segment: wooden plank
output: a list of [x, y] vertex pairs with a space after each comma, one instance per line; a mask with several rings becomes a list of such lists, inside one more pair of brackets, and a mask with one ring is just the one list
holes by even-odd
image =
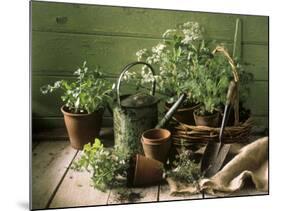
[[[33, 138], [32, 144], [35, 143], [33, 149], [37, 146], [36, 145], [43, 141], [50, 140], [55, 141], [59, 141], [64, 140], [64, 141], [69, 139], [68, 136], [66, 129], [67, 128], [62, 128], [56, 127], [54, 128], [50, 128], [47, 130], [42, 130], [32, 134], [32, 140]], [[113, 128], [111, 127], [102, 127], [100, 133], [100, 138], [102, 141], [105, 147], [112, 147], [114, 144], [114, 137]]]
[[55, 142], [49, 141], [47, 142], [43, 142], [38, 145], [32, 153], [32, 203], [32, 209], [42, 209], [46, 208], [49, 201], [64, 175], [68, 167], [75, 155], [77, 151], [71, 148], [68, 141], [63, 141]]
[[137, 199], [131, 200], [125, 199], [121, 201], [119, 200], [118, 199], [118, 194], [116, 194], [116, 190], [111, 190], [108, 201], [108, 204], [121, 204], [132, 203], [151, 202], [155, 202], [157, 201], [158, 193], [158, 186], [151, 186], [153, 187], [139, 188], [134, 188], [128, 189], [128, 193], [130, 191], [134, 193], [135, 194], [140, 194], [140, 197], [135, 198]]
[[268, 80], [269, 68], [268, 57], [269, 53], [269, 49], [268, 45], [243, 45], [242, 48], [242, 62], [245, 62], [244, 69], [254, 74], [255, 81], [256, 80]]
[[[124, 66], [125, 65], [137, 59], [135, 53], [140, 49], [145, 48], [149, 48], [159, 42], [159, 40], [147, 39], [131, 37], [102, 36], [98, 35], [91, 35], [39, 32], [33, 32], [32, 43], [32, 74], [41, 75], [72, 75], [73, 71], [86, 59], [90, 68], [92, 68], [96, 65], [100, 65], [104, 72], [108, 73], [108, 75], [116, 77]], [[268, 45], [250, 45], [242, 45], [242, 62], [245, 62], [244, 68], [255, 75], [256, 80], [268, 80]], [[226, 45], [230, 53], [232, 50], [232, 44], [230, 43]]]
[[[33, 133], [36, 133], [52, 129], [57, 128], [64, 128], [65, 130], [65, 125], [63, 117], [40, 117], [38, 118], [34, 118], [32, 119], [33, 125], [32, 127]], [[113, 125], [112, 117], [103, 117], [102, 127], [112, 127]], [[57, 138], [56, 140], [58, 140]]]
[[108, 36], [95, 35], [55, 33], [37, 32], [33, 32], [32, 43], [32, 69], [33, 73], [37, 72], [48, 74], [54, 74], [54, 73], [62, 75], [67, 73], [71, 75], [78, 65], [81, 65], [85, 59], [88, 63], [87, 64], [89, 68], [93, 68], [97, 65], [101, 66], [103, 71], [107, 73], [114, 74], [114, 76], [119, 75], [123, 67], [127, 64], [136, 60], [137, 58], [135, 54], [139, 49], [150, 47], [158, 43], [159, 40], [124, 37]]
[[201, 193], [199, 194], [188, 195], [188, 194], [180, 196], [171, 196], [170, 194], [170, 190], [168, 184], [164, 183], [166, 184], [161, 185], [160, 188], [159, 197], [159, 201], [166, 201], [181, 200], [198, 199], [202, 199], [203, 197], [203, 195]]
[[269, 109], [268, 104], [269, 104], [268, 85], [268, 81], [255, 81], [251, 84], [250, 89], [250, 94], [246, 102], [245, 103], [245, 107], [250, 108], [252, 112], [253, 115], [262, 116], [262, 115], [267, 117]]
[[32, 2], [32, 29], [38, 31], [49, 31], [94, 34], [93, 33], [111, 34], [115, 35], [130, 36], [155, 37], [159, 38], [166, 29], [171, 28], [180, 23], [188, 21], [197, 21], [205, 27], [208, 36], [218, 40], [221, 39], [232, 40], [235, 24], [235, 20], [239, 17], [243, 22], [243, 41], [246, 42], [250, 41], [268, 43], [268, 17], [262, 16], [254, 16], [197, 12], [168, 10], [150, 9], [106, 6], [94, 5], [70, 4], [60, 3], [36, 2]]
[[[49, 208], [75, 207], [78, 206], [85, 206], [104, 205], [106, 204], [109, 196], [109, 191], [105, 192], [101, 192], [90, 185], [90, 179], [91, 175], [87, 171], [83, 172], [77, 172], [71, 169], [67, 173], [62, 183], [52, 201]], [[81, 150], [77, 156], [76, 155], [75, 161], [81, 156]]]

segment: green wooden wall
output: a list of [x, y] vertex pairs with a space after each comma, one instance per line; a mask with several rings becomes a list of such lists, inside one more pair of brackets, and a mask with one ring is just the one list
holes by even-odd
[[[139, 49], [155, 45], [159, 40], [162, 34], [166, 29], [187, 21], [198, 21], [206, 30], [207, 38], [216, 40], [225, 43], [232, 49], [236, 18], [240, 18], [242, 23], [241, 44], [241, 57], [243, 62], [248, 63], [247, 69], [254, 74], [255, 78], [247, 104], [252, 110], [256, 123], [256, 129], [261, 131], [268, 127], [268, 17], [258, 16], [235, 15], [177, 11], [152, 9], [131, 8], [73, 4], [42, 2], [31, 1], [32, 35], [32, 111], [33, 129], [39, 129], [63, 126], [63, 120], [60, 111], [61, 102], [58, 93], [54, 95], [42, 95], [39, 90], [41, 86], [66, 77], [71, 78], [72, 72], [86, 59], [90, 68], [96, 64], [101, 65], [110, 80], [115, 80], [122, 67], [128, 63], [136, 60], [135, 52]], [[104, 125], [110, 125], [112, 121], [110, 114], [106, 113], [104, 117]]]

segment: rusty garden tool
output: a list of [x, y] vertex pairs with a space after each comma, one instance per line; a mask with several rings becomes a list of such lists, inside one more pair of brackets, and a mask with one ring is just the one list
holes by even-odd
[[235, 106], [235, 100], [238, 96], [238, 87], [237, 82], [231, 81], [228, 90], [227, 94], [227, 98], [225, 106], [223, 118], [219, 134], [219, 142], [211, 141], [207, 144], [201, 163], [201, 171], [204, 173], [206, 177], [210, 177], [212, 176], [219, 171], [222, 166], [225, 159], [229, 151], [231, 144], [224, 144], [223, 141], [223, 134], [225, 126], [227, 123], [230, 111], [230, 107]]

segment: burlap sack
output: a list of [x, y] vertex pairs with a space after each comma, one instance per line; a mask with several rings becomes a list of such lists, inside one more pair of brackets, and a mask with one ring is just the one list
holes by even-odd
[[259, 191], [268, 191], [268, 137], [263, 137], [242, 148], [234, 158], [223, 167], [217, 174], [210, 178], [205, 178], [200, 181], [199, 180], [199, 184], [185, 184], [177, 182], [170, 178], [166, 178], [170, 188], [170, 195], [187, 194], [195, 194], [203, 191], [206, 193], [213, 195], [221, 195], [230, 194], [239, 190], [244, 186], [246, 180], [250, 180], [253, 184], [255, 189]]

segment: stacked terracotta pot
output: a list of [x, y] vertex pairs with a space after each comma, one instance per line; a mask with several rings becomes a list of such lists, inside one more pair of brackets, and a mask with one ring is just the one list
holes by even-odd
[[165, 163], [167, 159], [170, 150], [171, 144], [171, 138], [170, 140], [171, 135], [170, 131], [165, 129], [158, 128], [156, 129], [152, 129], [145, 131], [142, 135], [142, 140], [141, 140], [145, 156], [159, 161], [163, 163]]

